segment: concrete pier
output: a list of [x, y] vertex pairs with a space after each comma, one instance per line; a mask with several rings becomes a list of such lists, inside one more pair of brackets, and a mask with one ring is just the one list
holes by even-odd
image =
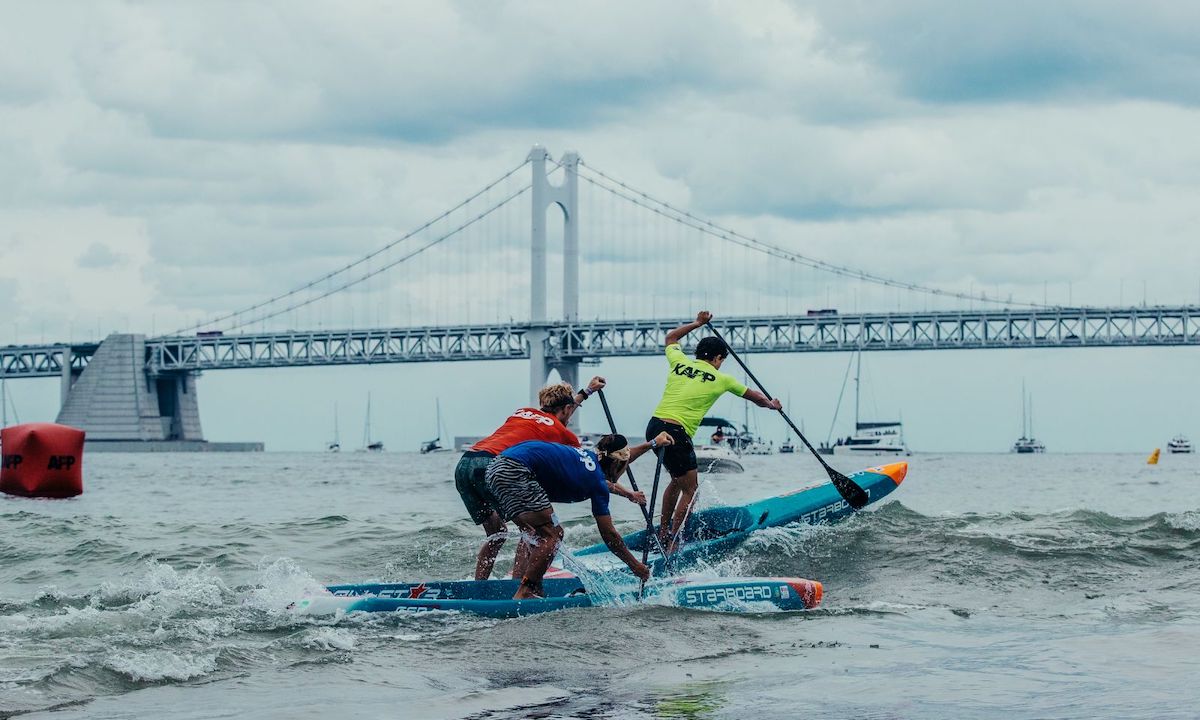
[[88, 450], [133, 452], [192, 451], [262, 451], [263, 443], [209, 443], [204, 440], [199, 415], [195, 371], [171, 371], [152, 376], [146, 370], [146, 336], [134, 334], [113, 334], [104, 340], [81, 372], [74, 372], [67, 368], [63, 371], [63, 403], [56, 422], [85, 430]]

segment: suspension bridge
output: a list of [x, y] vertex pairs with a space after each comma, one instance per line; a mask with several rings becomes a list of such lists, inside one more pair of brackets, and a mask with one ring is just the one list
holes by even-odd
[[579, 366], [602, 358], [659, 354], [665, 333], [704, 306], [719, 311], [717, 325], [736, 350], [750, 352], [802, 352], [1200, 345], [1200, 305], [1088, 307], [1014, 300], [996, 287], [991, 294], [928, 286], [835, 263], [730, 229], [631, 186], [567, 153], [558, 161], [536, 146], [523, 163], [413, 230], [312, 279], [247, 306], [201, 318], [167, 335], [116, 334], [86, 341], [0, 347], [0, 379], [61, 377], [62, 407], [57, 421], [84, 428], [92, 441], [202, 441], [195, 378], [202, 371], [309, 366], [517, 359], [528, 361], [531, 394], [554, 372], [576, 385]]

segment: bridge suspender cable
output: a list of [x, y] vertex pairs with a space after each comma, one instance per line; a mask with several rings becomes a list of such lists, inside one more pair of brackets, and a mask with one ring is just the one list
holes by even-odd
[[521, 195], [530, 190], [531, 185], [527, 184], [518, 190], [444, 234], [394, 260], [335, 287], [329, 288], [318, 294], [263, 315], [256, 316], [246, 321], [227, 326], [231, 329], [237, 329], [258, 322], [264, 321], [316, 302], [361, 283], [386, 271], [418, 255], [480, 221]]
[[771, 256], [841, 276], [865, 281], [871, 283], [943, 297], [1013, 306], [1036, 308], [1048, 308], [1053, 306], [1027, 302], [1019, 302], [944, 290], [893, 279], [838, 265], [790, 251], [780, 247], [752, 238], [698, 217], [673, 206], [608, 175], [581, 160], [580, 168], [599, 176], [599, 180], [580, 173], [579, 177], [596, 187], [652, 212], [716, 238]]
[[[308, 290], [369, 261], [448, 217], [500, 184], [528, 165], [527, 159], [499, 178], [453, 207], [386, 245], [355, 261], [286, 292], [255, 304], [175, 331], [173, 335], [181, 335], [243, 316]], [[376, 275], [380, 271], [374, 271], [313, 298], [265, 316], [257, 316], [251, 320], [233, 325], [229, 329], [235, 329], [288, 312], [347, 288]], [[380, 269], [386, 269], [449, 237], [481, 219], [530, 188], [527, 184], [516, 193], [512, 194], [477, 217], [398, 261]]]

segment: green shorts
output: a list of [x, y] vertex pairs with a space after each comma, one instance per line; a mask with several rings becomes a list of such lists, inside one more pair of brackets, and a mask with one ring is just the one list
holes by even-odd
[[473, 522], [479, 526], [491, 517], [493, 513], [499, 514], [499, 503], [488, 489], [485, 480], [485, 473], [495, 456], [479, 451], [469, 451], [462, 456], [455, 469], [455, 482], [456, 488]]

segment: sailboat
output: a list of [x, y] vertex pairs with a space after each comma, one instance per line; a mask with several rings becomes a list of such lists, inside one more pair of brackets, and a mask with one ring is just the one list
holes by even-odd
[[[785, 441], [781, 445], [778, 452], [782, 454], [795, 453], [795, 446], [789, 433]], [[790, 409], [791, 405], [790, 390], [787, 396], [787, 408]], [[804, 420], [801, 418], [801, 433], [804, 433]]]
[[384, 444], [380, 441], [372, 441], [371, 436], [371, 396], [368, 392], [365, 424], [364, 431], [364, 450], [374, 452], [380, 452], [384, 450]]
[[1012, 446], [1012, 452], [1022, 454], [1045, 453], [1045, 446], [1033, 437], [1032, 404], [1032, 397], [1026, 398], [1025, 385], [1023, 380], [1022, 385], [1022, 435]]
[[333, 441], [327, 444], [327, 452], [340, 452], [340, 436], [338, 424], [338, 409], [336, 401], [334, 407], [334, 436]]
[[452, 449], [440, 446], [441, 435], [443, 431], [440, 407], [440, 398], [435, 400], [436, 406], [437, 427], [436, 429], [437, 437], [432, 440], [422, 442], [419, 451], [423, 454], [438, 452], [446, 452]]
[[860, 418], [861, 359], [862, 351], [858, 350], [856, 357], [855, 386], [855, 429], [854, 434], [845, 438], [840, 438], [831, 445], [828, 440], [819, 447], [819, 452], [832, 455], [885, 456], [912, 455], [904, 441], [901, 421], [874, 421], [864, 422]]

